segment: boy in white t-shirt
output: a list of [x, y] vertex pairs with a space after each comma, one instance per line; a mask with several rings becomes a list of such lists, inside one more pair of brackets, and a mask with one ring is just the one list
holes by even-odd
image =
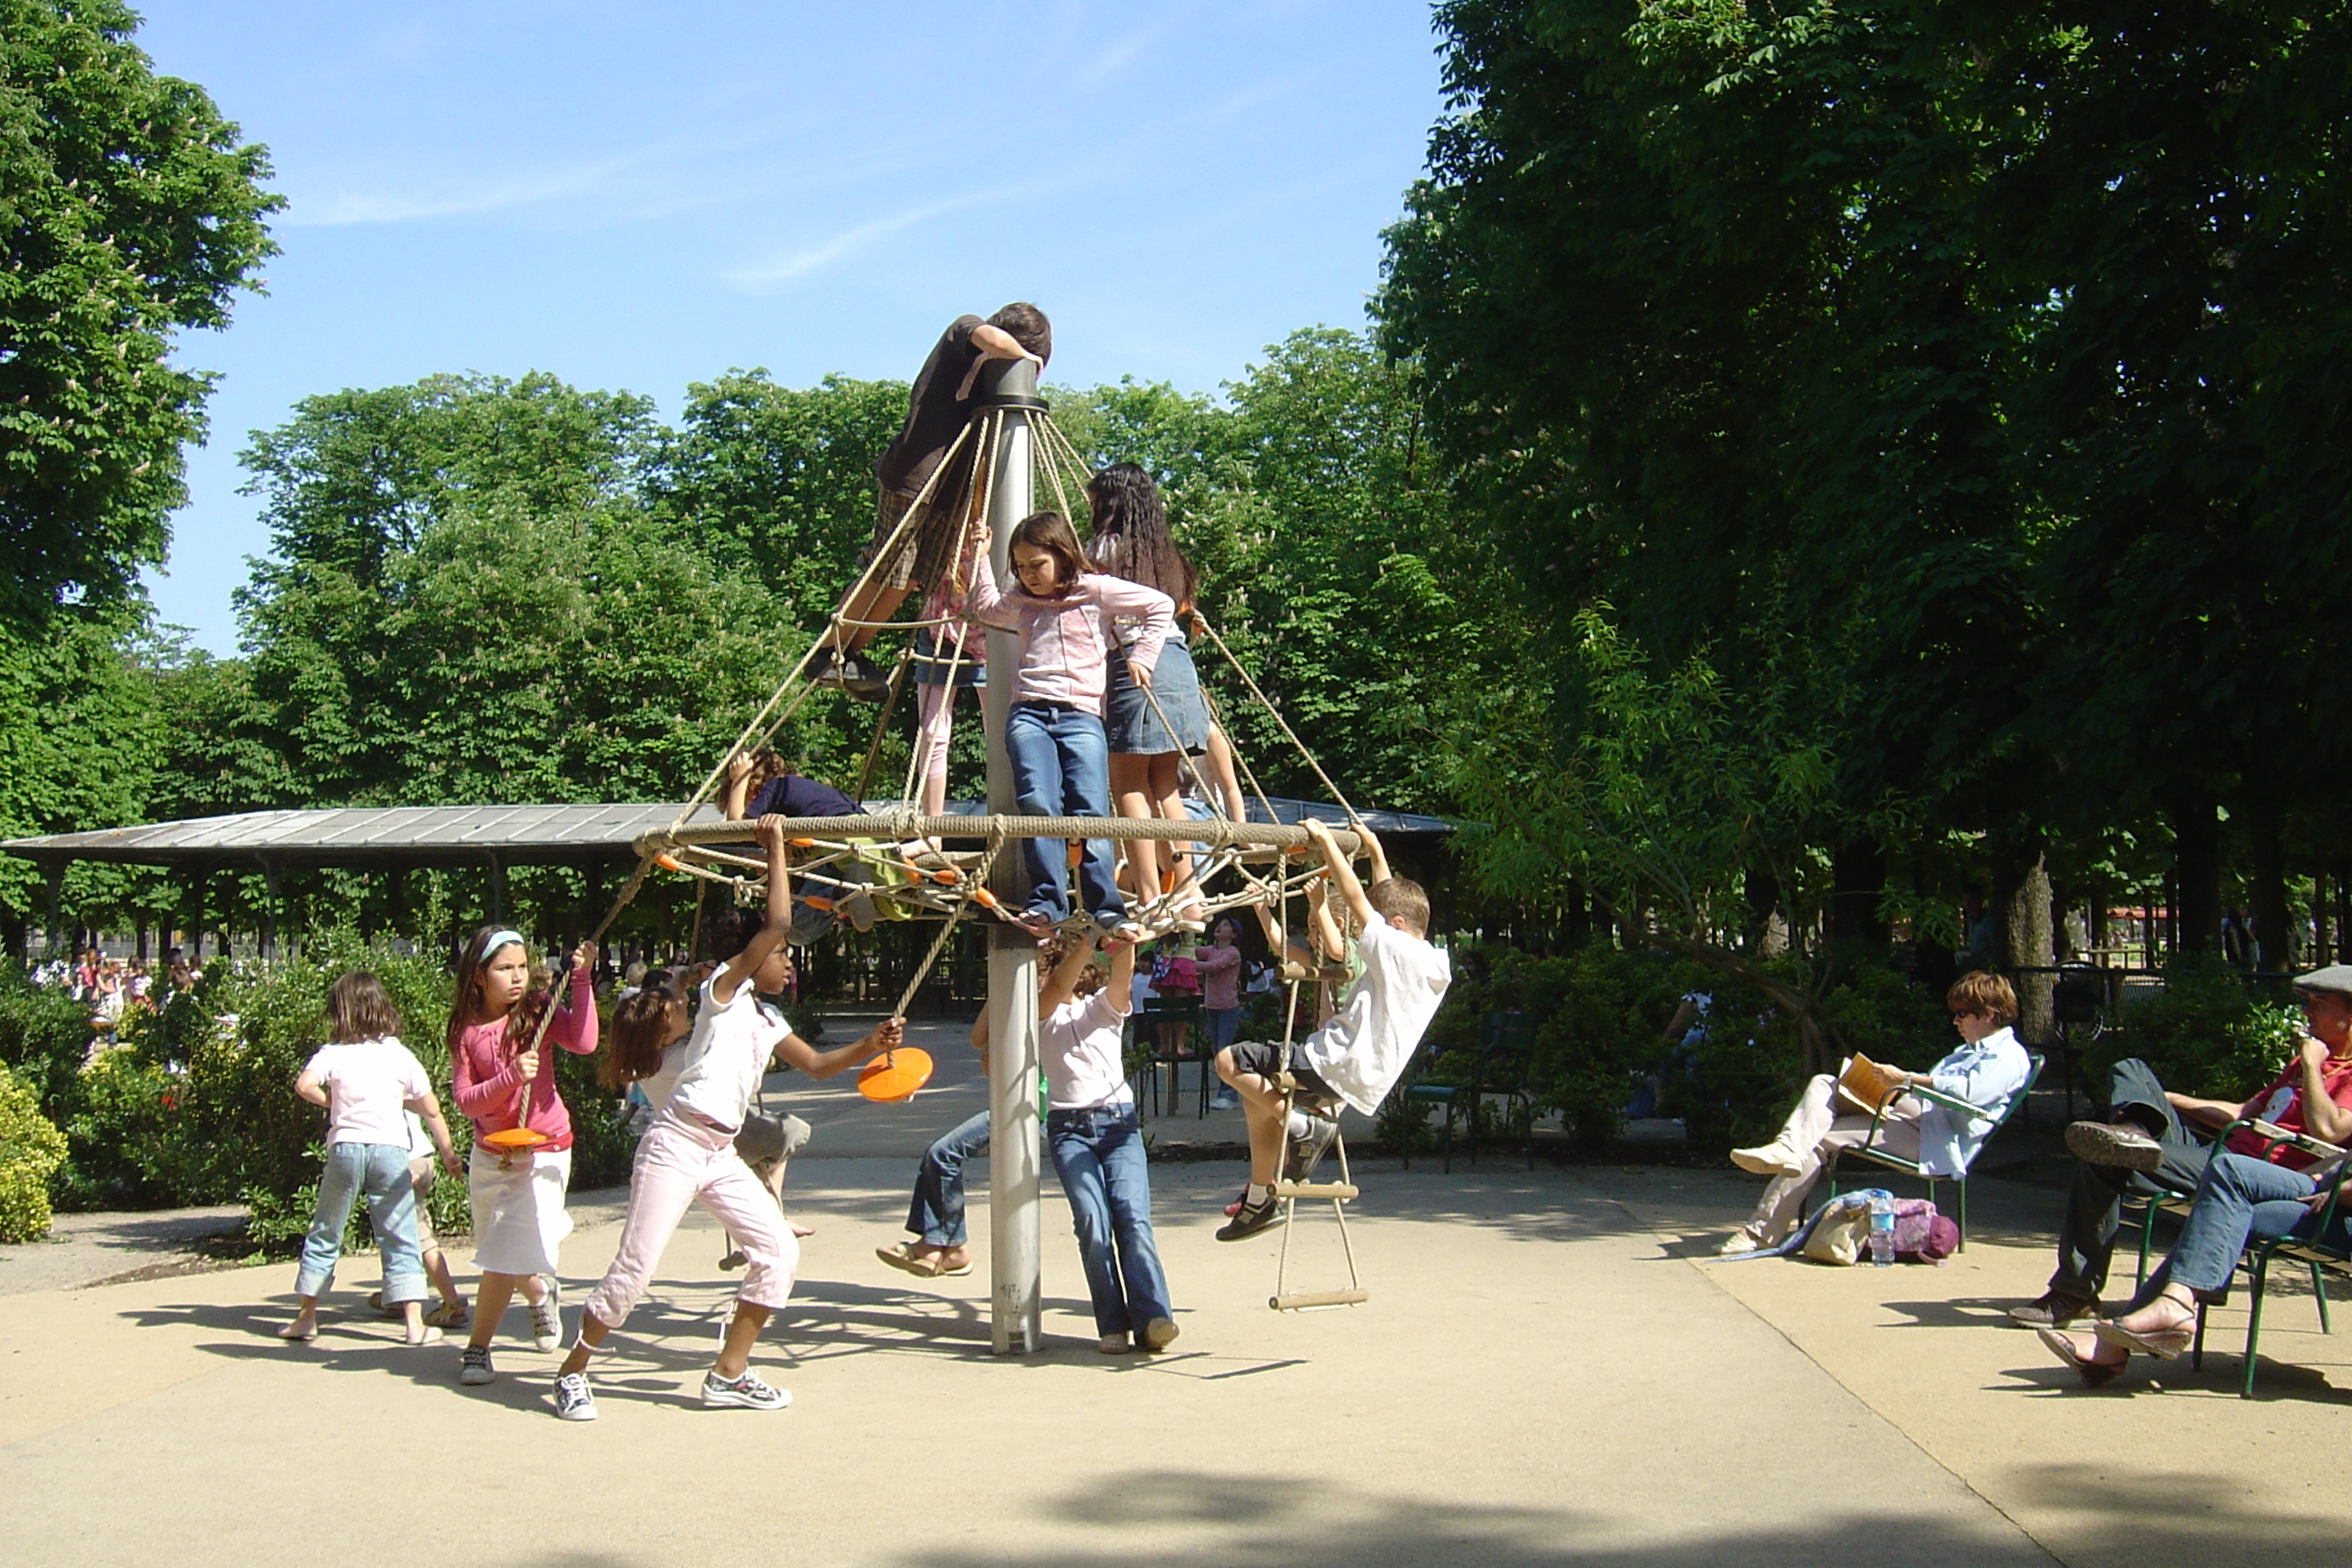
[[[1302, 1099], [1341, 1101], [1367, 1115], [1373, 1113], [1411, 1058], [1451, 982], [1448, 956], [1425, 941], [1430, 910], [1424, 889], [1408, 879], [1383, 875], [1366, 889], [1324, 823], [1311, 819], [1303, 824], [1323, 856], [1331, 884], [1339, 895], [1363, 969], [1329, 1020], [1293, 1047], [1286, 1061], [1279, 1043], [1241, 1042], [1218, 1052], [1215, 1069], [1243, 1100], [1251, 1152], [1251, 1182], [1232, 1221], [1215, 1234], [1220, 1241], [1238, 1240], [1273, 1225], [1282, 1212], [1272, 1190], [1283, 1155], [1286, 1097], [1274, 1080], [1288, 1069]], [[1359, 827], [1376, 867], [1384, 867], [1368, 832]], [[1318, 1128], [1316, 1152], [1329, 1132]]]

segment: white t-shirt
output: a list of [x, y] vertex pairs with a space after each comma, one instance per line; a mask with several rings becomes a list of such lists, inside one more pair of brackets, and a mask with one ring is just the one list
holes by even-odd
[[1059, 1005], [1044, 1020], [1040, 1032], [1040, 1052], [1047, 1080], [1049, 1107], [1058, 1110], [1092, 1109], [1130, 1100], [1121, 1050], [1122, 1016], [1107, 987], [1084, 999], [1075, 998]]
[[657, 1113], [670, 1101], [687, 1061], [691, 1039], [690, 1035], [674, 1041], [666, 1048], [657, 1068], [638, 1082], [638, 1089], [649, 1110]]
[[325, 1139], [326, 1143], [348, 1142], [409, 1146], [410, 1136], [404, 1103], [431, 1092], [425, 1070], [415, 1057], [396, 1038], [386, 1037], [360, 1042], [325, 1045], [306, 1063], [305, 1073], [316, 1073], [329, 1095], [330, 1121]]
[[1371, 1115], [1405, 1067], [1450, 984], [1450, 961], [1443, 952], [1376, 917], [1356, 942], [1355, 952], [1362, 968], [1330, 1020], [1298, 1045], [1298, 1058], [1357, 1110]]
[[[783, 1023], [761, 1006], [749, 981], [740, 984], [731, 1000], [722, 1005], [715, 1000], [714, 988], [719, 975], [715, 974], [700, 987], [701, 1005], [686, 1046], [684, 1063], [666, 1100], [671, 1111], [693, 1114], [723, 1130], [739, 1130], [764, 1077], [771, 1056], [789, 1030]], [[650, 1079], [646, 1086], [647, 1101], [661, 1106]]]

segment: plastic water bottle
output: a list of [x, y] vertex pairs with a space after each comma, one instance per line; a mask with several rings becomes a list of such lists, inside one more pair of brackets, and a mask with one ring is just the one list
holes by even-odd
[[1871, 1198], [1869, 1237], [1871, 1261], [1874, 1267], [1890, 1267], [1895, 1261], [1895, 1221], [1894, 1201], [1891, 1196], [1882, 1193]]

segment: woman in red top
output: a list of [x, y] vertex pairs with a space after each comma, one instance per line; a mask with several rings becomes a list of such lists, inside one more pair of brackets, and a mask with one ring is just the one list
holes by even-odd
[[[569, 1113], [557, 1089], [553, 1055], [534, 1046], [541, 1019], [555, 999], [546, 993], [529, 994], [530, 965], [522, 936], [511, 929], [483, 927], [467, 944], [457, 968], [447, 1036], [456, 1104], [475, 1126], [468, 1176], [479, 1279], [469, 1342], [463, 1353], [460, 1383], [483, 1385], [495, 1376], [488, 1348], [497, 1326], [519, 1287], [530, 1309], [533, 1342], [541, 1352], [553, 1352], [562, 1342], [556, 1248], [572, 1226], [565, 1208], [573, 1139]], [[591, 985], [596, 948], [583, 942], [572, 956], [570, 1007], [558, 1006], [544, 1038], [564, 1050], [586, 1056], [597, 1048], [598, 1023]], [[547, 1137], [544, 1144], [504, 1156], [483, 1144], [486, 1135], [520, 1125]]]

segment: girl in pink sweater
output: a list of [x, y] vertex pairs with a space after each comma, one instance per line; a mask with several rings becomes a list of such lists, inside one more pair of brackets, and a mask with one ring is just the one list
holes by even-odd
[[[1110, 813], [1108, 742], [1103, 721], [1110, 617], [1134, 621], [1140, 626], [1129, 649], [1128, 675], [1144, 689], [1173, 625], [1173, 603], [1167, 595], [1139, 584], [1086, 571], [1084, 553], [1067, 521], [1049, 510], [1025, 518], [1011, 533], [1008, 553], [1019, 586], [1000, 595], [991, 567], [984, 528], [970, 612], [973, 620], [1019, 634], [1020, 650], [1005, 735], [1020, 813], [1038, 816], [1108, 816]], [[1065, 841], [1033, 838], [1023, 841], [1031, 890], [1020, 923], [1041, 937], [1069, 916]], [[1119, 942], [1139, 942], [1148, 934], [1129, 919], [1116, 883], [1112, 848], [1108, 839], [1087, 839], [1078, 874], [1084, 910], [1104, 933]]]
[[[544, 1038], [562, 1049], [586, 1056], [598, 1046], [598, 1023], [591, 984], [596, 948], [584, 942], [576, 950], [570, 973], [570, 1006], [559, 1006], [549, 993], [529, 993], [530, 963], [522, 936], [513, 930], [485, 926], [468, 942], [457, 967], [447, 1035], [456, 1104], [473, 1122], [475, 1137], [467, 1172], [480, 1279], [458, 1381], [478, 1386], [493, 1380], [489, 1342], [518, 1288], [530, 1307], [534, 1344], [546, 1353], [562, 1342], [556, 1248], [572, 1226], [565, 1207], [572, 1145], [572, 1121], [557, 1089], [554, 1055], [533, 1045], [546, 1008], [556, 1007]], [[482, 1143], [487, 1134], [523, 1125], [549, 1139], [540, 1146], [504, 1156]]]

